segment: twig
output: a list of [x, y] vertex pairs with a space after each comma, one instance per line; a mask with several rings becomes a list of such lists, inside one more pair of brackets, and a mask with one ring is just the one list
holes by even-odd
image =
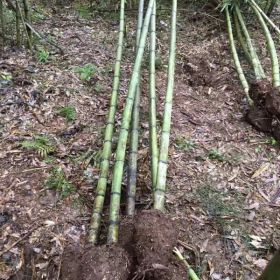
[[35, 230], [42, 226], [42, 224], [38, 225], [30, 229], [24, 236], [20, 238], [9, 246], [4, 251], [0, 252], [0, 257], [4, 254], [11, 250], [12, 248], [25, 239]]
[[193, 269], [191, 267], [189, 264], [178, 249], [175, 247], [173, 251], [175, 253], [179, 260], [183, 262], [183, 263], [186, 267], [187, 268], [190, 279], [195, 280], [200, 280]]
[[63, 53], [64, 55], [64, 51], [61, 47], [49, 40], [33, 28], [29, 23], [25, 21], [26, 26], [30, 28], [35, 35], [40, 39], [44, 41], [50, 45], [58, 49], [62, 55]]

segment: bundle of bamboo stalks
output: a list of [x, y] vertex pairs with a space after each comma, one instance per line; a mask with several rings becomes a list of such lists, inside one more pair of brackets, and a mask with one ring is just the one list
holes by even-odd
[[[241, 1], [235, 0], [230, 1], [223, 1], [220, 5], [225, 13], [231, 50], [236, 69], [247, 99], [249, 105], [249, 109], [246, 115], [246, 120], [260, 131], [272, 133], [276, 139], [280, 140], [280, 125], [279, 121], [280, 113], [280, 84], [279, 63], [276, 49], [271, 30], [275, 32], [278, 37], [280, 34], [279, 29], [268, 16], [276, 5], [276, 1], [267, 1], [267, 13], [265, 13], [259, 4], [254, 0]], [[270, 57], [272, 73], [271, 76], [272, 84], [269, 80], [266, 75], [248, 29], [248, 23], [244, 11], [252, 13], [255, 17], [265, 38], [268, 51]], [[253, 70], [255, 76], [255, 80], [249, 83], [244, 73], [234, 38], [235, 33], [241, 48], [250, 66]], [[233, 17], [234, 24], [231, 22]]]
[[[144, 17], [144, 0], [139, 0], [139, 7], [136, 44], [136, 57], [133, 70], [122, 120], [115, 157], [111, 190], [111, 196], [109, 222], [108, 243], [116, 243], [118, 240], [118, 231], [121, 191], [121, 186], [123, 178], [127, 143], [130, 131], [130, 145], [127, 190], [127, 215], [134, 216], [135, 212], [135, 203], [137, 172], [137, 154], [139, 138], [139, 116], [141, 87], [140, 83], [141, 77], [141, 66], [147, 39], [148, 33], [150, 34], [149, 50], [150, 54], [149, 78], [150, 82], [149, 91], [149, 125], [152, 186], [155, 209], [163, 210], [165, 193], [168, 151], [174, 82], [176, 39], [176, 21], [177, 1], [173, 0], [170, 49], [168, 73], [168, 83], [165, 103], [160, 150], [158, 147], [158, 140], [156, 102], [156, 77], [155, 73], [156, 51], [156, 0], [150, 0], [147, 6], [146, 12]], [[123, 51], [124, 35], [125, 0], [122, 0], [120, 10], [120, 24], [118, 48], [111, 101], [105, 135], [100, 175], [97, 187], [89, 239], [92, 243], [97, 243], [107, 184], [110, 165], [110, 159], [112, 151], [112, 140], [120, 80], [119, 76]]]

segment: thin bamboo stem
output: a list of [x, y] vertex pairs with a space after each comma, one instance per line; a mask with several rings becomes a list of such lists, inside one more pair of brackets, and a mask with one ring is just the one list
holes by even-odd
[[271, 0], [268, 8], [266, 13], [268, 17], [272, 14], [273, 10], [275, 7], [277, 3], [277, 0]]
[[251, 37], [247, 28], [243, 17], [238, 5], [235, 5], [235, 12], [237, 16], [243, 33], [247, 44], [251, 59], [253, 67], [255, 74], [257, 80], [265, 78], [264, 71], [262, 67], [256, 51], [252, 43]]
[[280, 31], [279, 27], [277, 27], [274, 23], [266, 14], [259, 6], [254, 0], [250, 0], [251, 7], [253, 7], [259, 11], [259, 12], [262, 16], [268, 23], [277, 33], [279, 35], [280, 35]]
[[154, 193], [154, 208], [163, 211], [164, 209], [165, 198], [166, 186], [166, 180], [168, 164], [168, 154], [170, 137], [171, 123], [172, 107], [174, 87], [175, 73], [176, 42], [176, 31], [177, 9], [177, 0], [173, 0], [172, 10], [171, 31], [170, 47], [168, 69], [168, 82], [165, 102], [164, 111], [162, 130], [161, 137], [161, 142], [159, 156], [157, 178], [156, 187]]
[[272, 73], [273, 86], [275, 87], [279, 87], [280, 86], [280, 82], [279, 63], [277, 53], [274, 42], [268, 27], [262, 15], [259, 10], [255, 5], [251, 4], [251, 6], [256, 15], [259, 22], [263, 30], [266, 40], [268, 49], [270, 56], [271, 61]]
[[156, 59], [156, 54], [155, 56], [156, 48], [156, 0], [155, 2], [151, 19], [150, 32], [150, 73], [149, 106], [149, 128], [150, 148], [152, 179], [152, 189], [154, 190], [156, 187], [157, 174], [158, 166], [158, 146], [157, 139], [156, 106], [156, 77], [155, 73], [156, 69], [155, 65]]
[[191, 280], [199, 280], [199, 279], [195, 272], [191, 267], [187, 261], [183, 256], [180, 251], [176, 248], [172, 251], [176, 254], [176, 255], [180, 262], [181, 261], [182, 261], [184, 265], [187, 269], [189, 276]]
[[[23, 5], [25, 18], [25, 22], [29, 23], [30, 25], [31, 23], [30, 8], [29, 1], [27, 0], [23, 0]], [[33, 40], [32, 31], [29, 27], [30, 26], [26, 25], [27, 31], [31, 44], [32, 44]]]
[[[127, 198], [127, 215], [133, 216], [135, 212], [135, 200], [136, 192], [137, 170], [137, 156], [139, 139], [139, 119], [140, 99], [141, 91], [140, 84], [141, 78], [139, 74], [138, 86], [137, 84], [134, 106], [133, 107], [132, 120], [131, 127], [130, 150], [129, 160], [128, 175]], [[144, 12], [144, 0], [139, 0], [138, 21], [137, 25], [136, 44], [136, 52], [138, 49], [142, 28]]]
[[110, 103], [110, 109], [108, 114], [107, 123], [105, 131], [104, 144], [103, 148], [101, 165], [99, 178], [96, 191], [96, 195], [94, 203], [94, 208], [91, 221], [89, 237], [89, 241], [93, 243], [97, 243], [101, 221], [101, 217], [103, 209], [107, 185], [109, 170], [109, 165], [110, 158], [112, 151], [112, 139], [113, 135], [115, 118], [117, 107], [118, 98], [120, 81], [120, 73], [121, 63], [123, 52], [124, 33], [125, 23], [125, 0], [121, 1], [120, 17], [119, 36], [118, 43], [117, 54], [114, 72], [114, 76], [112, 93]]
[[147, 35], [152, 11], [154, 3], [154, 0], [150, 0], [148, 6], [143, 25], [137, 54], [135, 62], [129, 87], [128, 94], [123, 114], [122, 122], [120, 130], [119, 139], [116, 152], [116, 160], [113, 173], [113, 178], [112, 183], [111, 194], [109, 222], [108, 243], [115, 243], [118, 241], [119, 215], [120, 204], [121, 188], [126, 148], [129, 129], [130, 125], [133, 106], [135, 98], [136, 90], [138, 83], [142, 60], [144, 52]]
[[252, 64], [252, 60], [250, 54], [248, 50], [248, 47], [242, 33], [241, 29], [236, 13], [234, 13], [234, 23], [236, 31], [237, 38], [242, 49], [246, 58], [246, 59], [251, 66], [253, 66]]
[[18, 0], [16, 0], [16, 4], [18, 8], [17, 7], [20, 17], [23, 27], [23, 29], [26, 35], [27, 41], [27, 45], [30, 50], [32, 50], [32, 46], [31, 37], [30, 39], [29, 34], [27, 30], [27, 26], [26, 26], [24, 18], [22, 13], [21, 8], [19, 4]]
[[227, 25], [229, 40], [232, 54], [235, 66], [241, 83], [243, 88], [248, 102], [251, 107], [253, 104], [253, 100], [250, 98], [249, 93], [249, 85], [244, 74], [238, 55], [235, 44], [233, 34], [232, 25], [228, 8], [227, 6], [225, 9]]

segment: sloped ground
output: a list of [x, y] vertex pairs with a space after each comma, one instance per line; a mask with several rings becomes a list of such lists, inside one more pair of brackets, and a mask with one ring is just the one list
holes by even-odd
[[[64, 55], [53, 54], [47, 63], [39, 63], [35, 58], [21, 50], [6, 50], [1, 57], [0, 72], [12, 75], [12, 81], [1, 80], [0, 157], [0, 222], [1, 230], [0, 253], [0, 279], [59, 279], [62, 252], [69, 241], [84, 243], [88, 227], [98, 173], [98, 163], [102, 146], [102, 132], [105, 124], [113, 75], [112, 68], [114, 60], [118, 26], [114, 19], [97, 16], [92, 20], [83, 19], [69, 12], [62, 17], [57, 15], [35, 23], [38, 30], [51, 34], [65, 51]], [[278, 184], [279, 162], [278, 148], [272, 139], [256, 131], [243, 120], [246, 104], [230, 59], [223, 22], [204, 12], [195, 13], [191, 4], [185, 6], [187, 13], [181, 12], [178, 27], [178, 47], [172, 135], [168, 180], [167, 211], [178, 225], [180, 238], [179, 245], [202, 279], [255, 279], [270, 257], [274, 249], [279, 247], [279, 188]], [[148, 147], [147, 73], [144, 69], [141, 127], [141, 142], [139, 154], [139, 189], [137, 202], [139, 209], [148, 208], [151, 200]], [[168, 38], [165, 23], [170, 23], [163, 15], [158, 32], [159, 54], [162, 64], [157, 72], [160, 109], [164, 101]], [[122, 109], [131, 67], [130, 58], [134, 52], [133, 43], [134, 22], [129, 21], [128, 35], [123, 69], [119, 108]], [[47, 157], [23, 148], [21, 143], [41, 134], [47, 135], [52, 141], [54, 149]], [[53, 167], [60, 167], [65, 175], [65, 181], [72, 183], [72, 189], [61, 190], [47, 190], [45, 181], [54, 173]], [[88, 63], [94, 64], [97, 70], [90, 81], [82, 82], [76, 69]], [[75, 106], [77, 116], [75, 121], [68, 122], [56, 112], [61, 106]], [[104, 220], [102, 240], [107, 231], [107, 226]]]

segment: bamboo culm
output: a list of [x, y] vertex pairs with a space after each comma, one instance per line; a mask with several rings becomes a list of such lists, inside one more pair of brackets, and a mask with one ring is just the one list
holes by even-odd
[[255, 74], [257, 80], [265, 78], [265, 76], [264, 71], [262, 67], [259, 59], [255, 49], [252, 43], [252, 41], [249, 33], [247, 28], [243, 17], [239, 7], [238, 5], [235, 5], [235, 12], [237, 16], [247, 44], [249, 53], [250, 53], [251, 60]]
[[280, 30], [274, 23], [266, 14], [259, 6], [254, 0], [248, 0], [250, 1], [251, 7], [255, 7], [259, 12], [262, 16], [268, 23], [277, 33], [280, 37]]
[[135, 62], [129, 87], [128, 94], [123, 114], [122, 122], [119, 135], [119, 139], [116, 152], [116, 161], [114, 166], [111, 193], [110, 209], [109, 220], [108, 243], [115, 243], [118, 241], [119, 215], [121, 187], [123, 172], [127, 141], [131, 118], [132, 111], [135, 97], [136, 90], [135, 90], [138, 84], [140, 70], [145, 47], [146, 40], [152, 11], [154, 3], [154, 0], [150, 0], [148, 6], [143, 25], [137, 54]]
[[[139, 74], [138, 86], [137, 84], [134, 106], [133, 104], [133, 109], [131, 127], [130, 150], [128, 172], [127, 198], [127, 215], [133, 216], [135, 212], [135, 200], [136, 192], [137, 170], [137, 156], [139, 139], [139, 117], [140, 101], [141, 89], [140, 84], [141, 78]], [[139, 0], [138, 18], [136, 40], [136, 52], [137, 52], [142, 29], [143, 22], [144, 4], [144, 0]]]
[[234, 13], [234, 23], [236, 31], [236, 35], [240, 45], [248, 62], [253, 68], [252, 61], [250, 54], [248, 50], [248, 47], [243, 36], [241, 29], [240, 24], [237, 17], [236, 13]]
[[158, 165], [158, 146], [157, 139], [156, 106], [156, 78], [155, 74], [156, 69], [155, 65], [156, 61], [156, 54], [155, 56], [156, 48], [156, 0], [155, 2], [151, 19], [150, 30], [150, 79], [149, 84], [150, 82], [149, 95], [149, 129], [150, 151], [151, 160], [152, 186], [153, 191], [156, 186], [157, 175]]
[[163, 123], [162, 127], [161, 140], [159, 156], [157, 178], [156, 187], [154, 193], [154, 209], [163, 211], [164, 209], [165, 198], [166, 186], [166, 181], [168, 162], [168, 154], [170, 137], [172, 106], [174, 88], [175, 70], [176, 44], [176, 28], [177, 6], [177, 0], [173, 0], [172, 10], [171, 31], [170, 48], [168, 68], [168, 80], [166, 96], [164, 110]]
[[256, 15], [259, 22], [263, 30], [266, 40], [268, 49], [270, 56], [271, 61], [272, 75], [273, 85], [274, 87], [278, 87], [280, 86], [280, 82], [279, 63], [277, 53], [274, 42], [268, 27], [262, 15], [255, 5], [251, 4], [251, 6], [253, 10]]
[[227, 6], [225, 9], [227, 25], [229, 40], [232, 54], [235, 66], [241, 83], [243, 88], [248, 102], [251, 107], [253, 104], [253, 100], [250, 98], [249, 93], [249, 85], [244, 74], [238, 55], [235, 44], [233, 34], [232, 25], [230, 16], [229, 11]]
[[101, 165], [99, 178], [96, 191], [96, 195], [94, 203], [94, 208], [91, 220], [89, 239], [90, 242], [95, 243], [97, 242], [101, 221], [101, 217], [103, 209], [107, 185], [110, 162], [110, 158], [112, 150], [112, 139], [113, 135], [115, 118], [117, 107], [118, 98], [120, 81], [120, 73], [121, 63], [123, 52], [124, 31], [125, 27], [125, 0], [121, 0], [120, 19], [119, 36], [118, 43], [117, 54], [114, 72], [114, 76], [112, 93], [110, 103], [110, 108], [107, 119], [107, 123], [105, 131], [104, 145], [103, 148]]

